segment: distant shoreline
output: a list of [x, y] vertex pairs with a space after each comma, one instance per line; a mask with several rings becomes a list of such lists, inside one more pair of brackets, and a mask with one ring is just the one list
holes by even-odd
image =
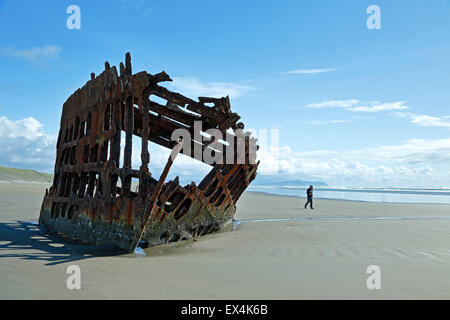
[[[450, 206], [450, 204], [448, 203], [441, 203], [437, 202], [435, 203], [413, 202], [390, 202], [386, 201], [384, 202], [380, 202], [364, 200], [356, 200], [346, 199], [332, 198], [314, 197], [314, 199], [323, 200], [338, 201], [347, 202], [362, 203], [385, 204], [402, 204], [406, 205], [413, 204], [411, 205], [417, 204], [424, 205], [441, 205]], [[253, 191], [246, 190], [245, 193], [261, 194], [266, 195], [278, 197], [285, 197], [292, 198], [305, 199], [306, 201], [306, 197], [291, 195], [284, 195], [275, 193], [259, 191]]]
[[[393, 201], [377, 201], [362, 199], [351, 199], [328, 196], [321, 196], [316, 193], [314, 199], [319, 200], [325, 200], [345, 202], [360, 203], [387, 204], [402, 204], [425, 205], [450, 205], [449, 203], [439, 201], [441, 198], [450, 199], [450, 197], [446, 195], [432, 194], [408, 194], [398, 193], [378, 192], [381, 194], [392, 196]], [[0, 185], [8, 185], [14, 189], [18, 188], [29, 187], [33, 189], [38, 188], [43, 192], [51, 186], [51, 181], [41, 181], [9, 180], [0, 180]], [[252, 190], [251, 185], [250, 188], [245, 191], [245, 193], [265, 195], [266, 196], [281, 197], [301, 199], [302, 202], [307, 198], [300, 193], [298, 194], [283, 194], [282, 192], [278, 192], [278, 194], [274, 188], [274, 192], [269, 188], [263, 191]], [[398, 195], [403, 196], [408, 196], [416, 198], [421, 196], [439, 198], [434, 201], [434, 199], [426, 201], [402, 201], [398, 199]], [[349, 192], [358, 196], [358, 192], [354, 190], [347, 190], [343, 189], [338, 191], [333, 191], [339, 194], [342, 193]], [[360, 195], [368, 194], [371, 192], [361, 190]], [[317, 188], [316, 190], [320, 192], [321, 188]], [[259, 186], [253, 187], [258, 188]]]

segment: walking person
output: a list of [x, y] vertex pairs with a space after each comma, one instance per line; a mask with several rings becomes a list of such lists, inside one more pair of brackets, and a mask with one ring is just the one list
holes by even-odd
[[306, 208], [304, 209], [307, 209], [307, 205], [310, 204], [310, 208], [313, 209], [314, 209], [313, 206], [313, 186], [311, 185], [307, 190], [306, 192], [307, 196], [307, 202], [304, 207]]

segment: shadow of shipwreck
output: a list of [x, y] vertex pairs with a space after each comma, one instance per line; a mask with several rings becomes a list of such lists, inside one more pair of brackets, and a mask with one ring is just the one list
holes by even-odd
[[98, 257], [115, 256], [124, 254], [124, 251], [114, 246], [97, 246], [73, 243], [66, 242], [46, 233], [44, 228], [38, 225], [28, 221], [18, 221], [7, 223], [0, 223], [0, 258], [18, 258], [28, 260], [34, 260], [43, 261], [48, 266]]

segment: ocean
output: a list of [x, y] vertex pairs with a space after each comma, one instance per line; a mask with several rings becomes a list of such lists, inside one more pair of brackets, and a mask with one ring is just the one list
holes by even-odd
[[[438, 187], [411, 188], [405, 187], [371, 188], [359, 187], [314, 187], [314, 197], [320, 199], [349, 200], [354, 201], [377, 202], [400, 203], [423, 203], [450, 204], [450, 188]], [[280, 195], [294, 196], [301, 197], [306, 197], [306, 191], [307, 187], [289, 186], [255, 186], [249, 185], [248, 191], [262, 192]]]

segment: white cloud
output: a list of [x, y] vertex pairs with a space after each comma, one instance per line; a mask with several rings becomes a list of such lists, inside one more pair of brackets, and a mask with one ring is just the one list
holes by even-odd
[[10, 47], [0, 48], [0, 54], [11, 57], [28, 61], [38, 67], [45, 69], [49, 67], [51, 61], [58, 59], [62, 50], [60, 47], [52, 45], [47, 45], [40, 47], [34, 47], [29, 49], [25, 49], [21, 50]]
[[16, 58], [19, 58], [31, 61], [32, 62], [39, 62], [43, 60], [58, 59], [62, 50], [60, 47], [52, 45], [46, 45], [41, 47], [35, 47], [28, 49], [21, 50], [13, 48], [2, 48], [0, 51], [2, 54]]
[[174, 89], [172, 90], [178, 91], [185, 95], [189, 97], [214, 97], [218, 98], [223, 97], [229, 95], [232, 99], [238, 98], [242, 96], [248, 92], [255, 89], [252, 87], [235, 83], [225, 82], [209, 82], [211, 83], [201, 82], [198, 78], [192, 77], [174, 77], [172, 83], [168, 85]]
[[[288, 176], [300, 179], [322, 180], [330, 184], [345, 185], [355, 184], [371, 186], [378, 185], [447, 185], [450, 180], [450, 138], [433, 140], [423, 139], [412, 139], [397, 145], [389, 145], [339, 152], [327, 150], [320, 150], [297, 152], [286, 146], [281, 148], [268, 148], [263, 145], [258, 153], [258, 157], [261, 162], [258, 174]], [[3, 116], [0, 120], [0, 165], [14, 167], [35, 169], [52, 172], [55, 159], [55, 149], [56, 137], [45, 133], [43, 126], [40, 122], [31, 117], [15, 121]], [[168, 178], [173, 179], [176, 175], [180, 176], [182, 185], [193, 180], [198, 184], [211, 168], [211, 167], [181, 154], [176, 160]], [[170, 150], [150, 143], [150, 169], [154, 178], [158, 179], [169, 156]], [[140, 139], [134, 139], [132, 160], [133, 166], [137, 170], [140, 165]]]
[[433, 116], [403, 112], [397, 112], [393, 115], [400, 118], [405, 118], [410, 120], [411, 122], [420, 126], [429, 127], [445, 127], [450, 128], [450, 116], [437, 117]]
[[124, 10], [128, 10], [131, 9], [135, 11], [139, 11], [141, 15], [146, 17], [150, 16], [152, 12], [154, 9], [154, 5], [153, 0], [115, 0], [118, 4], [120, 9]]
[[304, 121], [304, 123], [314, 126], [320, 126], [332, 124], [336, 124], [347, 123], [352, 122], [352, 120], [348, 119], [344, 120], [320, 120]]
[[324, 101], [322, 102], [305, 105], [305, 107], [312, 108], [350, 108], [354, 106], [359, 103], [359, 100], [353, 99], [349, 99], [345, 100], [340, 100]]
[[323, 68], [321, 69], [304, 69], [292, 70], [285, 73], [290, 74], [315, 74], [328, 72], [332, 72], [338, 70], [334, 68]]
[[368, 148], [358, 151], [351, 151], [347, 153], [349, 157], [363, 158], [365, 157], [374, 160], [379, 161], [394, 162], [410, 164], [429, 164], [450, 163], [450, 139], [439, 139], [435, 140], [423, 139], [411, 139], [400, 145], [386, 146], [381, 146], [373, 148]]
[[[269, 147], [262, 145], [258, 153], [258, 158], [261, 162], [257, 174], [264, 175], [286, 176], [306, 180], [318, 180], [337, 185], [364, 185], [368, 186], [385, 185], [401, 186], [424, 185], [448, 185], [450, 180], [450, 171], [448, 167], [450, 163], [450, 138], [433, 140], [421, 139], [412, 139], [397, 145], [390, 145], [339, 152], [328, 150], [320, 150], [297, 152], [286, 146], [278, 148]], [[200, 162], [183, 155], [179, 155], [172, 166], [168, 179], [173, 179], [178, 175], [183, 185], [194, 181], [198, 184], [205, 175], [210, 171], [211, 167]], [[171, 151], [161, 146], [149, 143], [150, 161], [149, 167], [154, 178], [158, 180]], [[140, 165], [140, 143], [134, 143], [132, 160], [133, 168], [138, 169]], [[448, 170], [443, 170], [442, 166], [447, 166]]]
[[404, 105], [405, 102], [394, 102], [392, 103], [377, 103], [370, 105], [360, 105], [349, 109], [350, 111], [369, 112], [379, 112], [383, 111], [400, 110], [404, 110], [409, 108], [410, 107]]
[[55, 151], [56, 137], [48, 134], [44, 133], [43, 126], [40, 122], [35, 119], [30, 117], [15, 121], [10, 120], [4, 116], [0, 118], [0, 164], [6, 166], [24, 168], [29, 168], [47, 171], [52, 171], [56, 155]]
[[368, 112], [372, 113], [385, 111], [402, 110], [409, 109], [409, 107], [405, 105], [405, 101], [395, 102], [391, 102], [383, 103], [376, 101], [362, 102], [356, 99], [349, 99], [345, 100], [337, 100], [325, 101], [317, 103], [308, 104], [303, 107], [310, 108], [341, 108], [349, 111], [358, 112]]
[[343, 185], [355, 184], [371, 186], [380, 185], [448, 185], [450, 180], [450, 171], [442, 169], [450, 164], [450, 139], [429, 140], [421, 139], [412, 139], [398, 145], [383, 146], [339, 152], [324, 150], [320, 150], [304, 152], [294, 152], [289, 147], [279, 148], [261, 148], [257, 156], [261, 161], [259, 173], [265, 175], [288, 176], [292, 178], [320, 180], [330, 184]]

